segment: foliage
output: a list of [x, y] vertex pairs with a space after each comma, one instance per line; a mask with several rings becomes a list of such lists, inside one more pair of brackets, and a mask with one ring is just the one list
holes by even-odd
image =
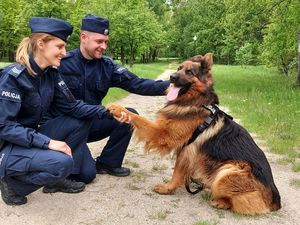
[[145, 61], [151, 61], [156, 60], [159, 55], [159, 49], [163, 46], [165, 39], [162, 26], [159, 22], [158, 17], [163, 18], [165, 7], [162, 7], [162, 2], [158, 2], [151, 1], [153, 8], [159, 13], [159, 17], [150, 8], [148, 1], [144, 0], [105, 0], [101, 1], [95, 0], [79, 0], [75, 1], [55, 0], [38, 0], [34, 1], [24, 0], [16, 0], [8, 1], [0, 0], [0, 33], [0, 58], [12, 55], [8, 60], [13, 61], [13, 55], [21, 39], [29, 34], [29, 28], [28, 24], [29, 18], [33, 16], [50, 17], [55, 17], [69, 21], [74, 27], [74, 32], [69, 41], [69, 49], [79, 46], [79, 36], [81, 20], [84, 15], [88, 13], [94, 13], [102, 17], [106, 17], [110, 20], [111, 28], [110, 36], [111, 40], [111, 46], [108, 53], [117, 59], [120, 56], [123, 63], [128, 62], [132, 65], [136, 58], [143, 57]]
[[110, 20], [110, 46], [106, 53], [116, 59], [120, 59], [122, 63], [132, 64], [139, 61], [144, 63], [153, 61], [162, 56], [187, 58], [195, 54], [204, 54], [212, 51], [216, 63], [252, 65], [263, 64], [270, 66], [275, 66], [286, 75], [295, 74], [297, 63], [297, 35], [300, 30], [300, 0], [213, 0], [100, 0], [38, 0], [34, 1], [26, 0], [0, 0], [0, 58], [4, 61], [13, 61], [15, 51], [21, 39], [29, 34], [28, 20], [32, 16], [50, 16], [68, 20], [74, 27], [74, 31], [68, 43], [68, 49], [78, 47], [81, 18], [88, 13], [94, 13]]
[[235, 59], [237, 63], [237, 64], [244, 65], [251, 65], [255, 64], [255, 59], [256, 57], [254, 53], [255, 50], [253, 49], [256, 47], [248, 42], [245, 43], [245, 44], [236, 51], [236, 55]]
[[298, 32], [300, 32], [300, 1], [296, 0], [290, 0], [288, 1], [284, 1], [273, 11], [271, 15], [273, 19], [273, 23], [270, 23], [265, 30], [266, 35], [264, 36], [263, 49], [263, 53], [261, 58], [264, 63], [270, 66], [275, 66], [286, 75], [288, 75], [290, 70], [296, 67], [298, 58], [297, 53], [297, 44]]
[[[170, 26], [171, 27], [168, 33], [169, 47], [171, 50], [170, 54], [174, 56], [180, 55], [181, 57], [186, 58], [193, 55], [209, 52], [214, 52], [217, 59], [217, 52], [219, 51], [217, 47], [222, 45], [222, 35], [224, 30], [221, 24], [224, 12], [224, 1], [222, 0], [211, 1], [207, 0], [202, 1], [194, 0], [182, 1], [176, 5]], [[193, 40], [194, 36], [196, 36], [196, 41]]]

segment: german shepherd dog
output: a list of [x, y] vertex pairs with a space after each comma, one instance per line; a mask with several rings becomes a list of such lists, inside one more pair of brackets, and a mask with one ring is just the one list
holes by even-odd
[[135, 137], [140, 141], [144, 142], [146, 151], [154, 150], [163, 155], [168, 154], [174, 151], [176, 158], [175, 166], [171, 181], [165, 184], [159, 184], [154, 187], [154, 191], [160, 194], [173, 194], [177, 187], [181, 187], [185, 184], [189, 183], [191, 179], [200, 181], [206, 188], [210, 189], [212, 198], [211, 205], [217, 208], [231, 210], [236, 213], [252, 215], [267, 213], [281, 208], [280, 196], [274, 182], [270, 166], [263, 151], [257, 146], [248, 132], [225, 113], [217, 108], [218, 97], [213, 88], [212, 69], [212, 54], [208, 52], [205, 56], [197, 55], [183, 62], [175, 73], [170, 76], [171, 83], [169, 88], [167, 97], [168, 101], [165, 107], [158, 111], [155, 123], [135, 114], [130, 112], [118, 104], [110, 104], [106, 107], [114, 116], [119, 117], [122, 111], [131, 117], [131, 123], [134, 129]]

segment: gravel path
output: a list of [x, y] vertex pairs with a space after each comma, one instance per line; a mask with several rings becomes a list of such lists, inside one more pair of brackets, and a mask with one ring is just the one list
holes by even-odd
[[[106, 175], [98, 175], [94, 182], [88, 185], [85, 191], [78, 194], [66, 194], [62, 193], [50, 194], [44, 194], [40, 190], [28, 196], [28, 204], [16, 207], [7, 206], [0, 200], [0, 225], [106, 225], [144, 225], [149, 224], [206, 225], [247, 225], [251, 224], [260, 225], [300, 225], [300, 191], [289, 184], [292, 179], [300, 179], [300, 174], [292, 172], [290, 167], [277, 164], [277, 160], [280, 156], [266, 152], [273, 171], [275, 182], [281, 194], [283, 208], [277, 212], [255, 217], [246, 217], [222, 210], [218, 210], [209, 206], [208, 196], [205, 192], [192, 196], [183, 189], [178, 189], [174, 195], [163, 196], [152, 192], [151, 188], [156, 184], [169, 180], [172, 174], [172, 169], [174, 162], [171, 156], [163, 157], [153, 154], [144, 154], [143, 146], [132, 140], [125, 158], [124, 165], [132, 169], [132, 173], [129, 177], [119, 178]], [[150, 119], [154, 118], [155, 112], [163, 106], [165, 101], [165, 97], [145, 97], [132, 94], [118, 102], [124, 106], [135, 108], [143, 116]], [[102, 141], [89, 144], [92, 153], [96, 158], [106, 141]], [[167, 70], [161, 77], [166, 80], [171, 71]], [[258, 144], [264, 149], [263, 142], [257, 139]]]

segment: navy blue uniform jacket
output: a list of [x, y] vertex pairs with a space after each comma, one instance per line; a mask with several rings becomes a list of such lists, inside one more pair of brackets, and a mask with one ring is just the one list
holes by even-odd
[[102, 118], [105, 114], [106, 108], [100, 105], [96, 106], [87, 104], [82, 101], [75, 100], [74, 96], [70, 92], [66, 85], [55, 68], [50, 67], [43, 71], [38, 67], [31, 58], [33, 68], [38, 74], [34, 77], [29, 74], [26, 68], [19, 64], [13, 64], [5, 68], [0, 74], [0, 140], [5, 143], [0, 154], [0, 177], [4, 176], [4, 168], [3, 164], [6, 160], [11, 148], [12, 144], [16, 144], [24, 147], [24, 156], [30, 157], [32, 153], [26, 150], [32, 146], [40, 148], [48, 149], [48, 145], [50, 138], [36, 131], [42, 118], [48, 110], [56, 112], [60, 114], [67, 114], [77, 118], [92, 118], [97, 117]]
[[132, 93], [143, 95], [155, 96], [158, 95], [164, 95], [166, 90], [169, 85], [169, 81], [155, 81], [153, 80], [140, 78], [129, 71], [125, 68], [117, 64], [109, 57], [103, 56], [100, 59], [86, 60], [78, 48], [71, 51], [62, 59], [61, 66], [58, 68], [61, 73], [64, 80], [76, 99], [80, 99], [90, 104], [101, 104], [102, 100], [106, 95], [110, 87], [118, 87], [126, 90]]

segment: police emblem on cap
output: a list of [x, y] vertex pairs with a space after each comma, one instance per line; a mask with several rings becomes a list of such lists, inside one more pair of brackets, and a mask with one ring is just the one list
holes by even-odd
[[109, 30], [107, 29], [104, 30], [104, 35], [108, 35]]

